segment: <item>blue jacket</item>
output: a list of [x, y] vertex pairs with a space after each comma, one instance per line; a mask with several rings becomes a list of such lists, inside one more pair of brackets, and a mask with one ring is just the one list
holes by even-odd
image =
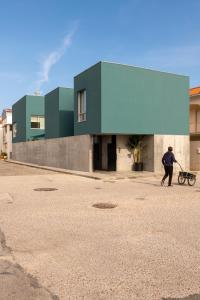
[[176, 162], [177, 162], [174, 155], [171, 151], [166, 152], [163, 156], [162, 160], [162, 164], [165, 166], [173, 166], [173, 163]]

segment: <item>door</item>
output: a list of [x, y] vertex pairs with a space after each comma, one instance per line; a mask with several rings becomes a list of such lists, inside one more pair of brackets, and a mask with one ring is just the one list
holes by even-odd
[[116, 150], [116, 136], [113, 135], [112, 138], [112, 142], [107, 145], [108, 165], [108, 171], [116, 171], [116, 163], [117, 159]]
[[94, 137], [93, 148], [93, 169], [96, 170], [102, 170], [102, 140], [101, 136], [96, 136]]

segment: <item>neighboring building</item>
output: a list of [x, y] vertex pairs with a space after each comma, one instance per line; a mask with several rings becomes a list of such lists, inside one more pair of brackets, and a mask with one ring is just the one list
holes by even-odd
[[45, 133], [45, 128], [44, 105], [44, 96], [34, 96], [26, 95], [18, 101], [13, 105], [13, 143], [40, 139], [44, 139]]
[[191, 170], [200, 170], [200, 87], [190, 88], [190, 162]]
[[1, 155], [3, 144], [3, 128], [2, 121], [2, 117], [0, 117], [0, 153]]
[[67, 88], [59, 87], [45, 95], [45, 118], [46, 122], [45, 127], [45, 138], [47, 139], [63, 137], [72, 136], [74, 135], [74, 94], [72, 88]]
[[100, 62], [75, 77], [74, 82], [74, 102], [75, 106], [74, 113], [74, 131], [75, 135], [89, 135], [93, 137], [93, 169], [114, 170], [131, 170], [132, 164], [132, 159], [127, 148], [127, 144], [129, 135], [145, 135], [145, 146], [143, 150], [143, 154], [144, 170], [157, 171], [161, 170], [161, 157], [169, 145], [174, 146], [177, 158], [184, 168], [189, 168], [189, 99], [188, 95], [189, 81], [188, 77], [119, 64], [103, 62]]
[[12, 110], [10, 109], [4, 109], [2, 115], [2, 119], [3, 135], [3, 139], [2, 152], [8, 153], [7, 154], [8, 159], [12, 157]]

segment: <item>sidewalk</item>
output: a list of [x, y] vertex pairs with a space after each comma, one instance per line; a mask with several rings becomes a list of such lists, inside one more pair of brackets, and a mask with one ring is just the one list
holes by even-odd
[[84, 177], [93, 179], [98, 180], [113, 180], [141, 178], [153, 177], [160, 176], [159, 174], [152, 172], [143, 171], [143, 172], [128, 171], [118, 172], [101, 171], [89, 172], [77, 171], [59, 168], [52, 167], [46, 166], [41, 166], [36, 164], [32, 164], [18, 161], [11, 160], [7, 160], [6, 162], [15, 164], [22, 165], [34, 168], [42, 169], [60, 173], [68, 174], [71, 175]]

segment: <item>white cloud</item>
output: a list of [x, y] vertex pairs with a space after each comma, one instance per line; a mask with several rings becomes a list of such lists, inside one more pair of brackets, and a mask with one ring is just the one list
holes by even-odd
[[68, 48], [70, 47], [72, 43], [72, 39], [76, 31], [77, 27], [73, 27], [75, 28], [69, 32], [64, 38], [61, 46], [47, 55], [43, 60], [41, 64], [41, 70], [39, 73], [39, 78], [36, 82], [36, 87], [37, 91], [40, 91], [43, 84], [49, 81], [49, 75], [52, 68], [55, 64], [59, 62], [59, 61], [63, 56]]

